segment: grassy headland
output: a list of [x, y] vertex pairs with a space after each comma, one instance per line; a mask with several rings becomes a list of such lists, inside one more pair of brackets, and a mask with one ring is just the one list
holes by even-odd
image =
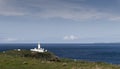
[[1, 52], [0, 55], [0, 69], [120, 69], [120, 66], [116, 65], [107, 64], [107, 63], [98, 62], [94, 62], [80, 61], [76, 61], [69, 59], [64, 59], [56, 57], [53, 53], [49, 52], [40, 53], [28, 51], [29, 50], [23, 50], [19, 51], [15, 50], [9, 50], [11, 51]]

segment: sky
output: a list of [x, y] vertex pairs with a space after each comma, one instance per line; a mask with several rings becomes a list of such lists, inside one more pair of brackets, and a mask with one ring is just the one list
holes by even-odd
[[0, 0], [0, 43], [34, 43], [38, 42], [45, 43], [116, 43], [120, 42], [120, 0]]

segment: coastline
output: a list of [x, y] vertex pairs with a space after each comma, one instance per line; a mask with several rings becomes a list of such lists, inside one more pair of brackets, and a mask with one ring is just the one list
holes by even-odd
[[[105, 44], [90, 45], [86, 44], [88, 45], [84, 44], [85, 45], [81, 44], [61, 44], [63, 45], [59, 44], [41, 44], [42, 48], [43, 48], [54, 53], [56, 55], [62, 58], [66, 58], [75, 59], [79, 60], [77, 59], [88, 61], [104, 62], [112, 64], [120, 64], [119, 59], [120, 55], [119, 56], [120, 51], [120, 47], [119, 46], [120, 44], [113, 44], [114, 45], [109, 44], [105, 45], [107, 44], [103, 45]], [[15, 49], [24, 49], [29, 50], [37, 47], [37, 44], [3, 44], [5, 45], [1, 44], [3, 45], [0, 44], [0, 49], [1, 53], [3, 51]], [[118, 60], [116, 60], [117, 58]]]
[[[120, 66], [118, 65], [114, 65], [102, 62], [92, 62], [79, 60], [79, 61], [77, 60], [67, 59], [60, 58], [59, 57], [60, 61], [55, 61], [45, 60], [42, 58], [43, 59], [39, 58], [27, 57], [20, 56], [21, 53], [23, 54], [23, 52], [29, 54], [27, 53], [31, 51], [27, 51], [25, 50], [21, 52], [20, 51], [19, 52], [12, 50], [10, 51], [2, 52], [1, 51], [0, 56], [1, 61], [0, 59], [0, 65], [1, 69], [22, 69], [20, 68], [29, 69], [37, 69], [41, 68], [42, 69], [47, 69], [45, 68], [50, 69], [82, 69], [80, 68], [85, 69], [120, 69]], [[44, 54], [43, 55], [44, 57]]]

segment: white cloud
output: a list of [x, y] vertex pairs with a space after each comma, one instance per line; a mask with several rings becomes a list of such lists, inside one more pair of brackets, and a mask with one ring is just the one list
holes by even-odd
[[23, 39], [13, 38], [0, 38], [0, 41], [3, 42], [14, 42], [19, 41], [23, 41]]
[[14, 41], [18, 40], [19, 39], [11, 38], [7, 38], [3, 40], [7, 41], [11, 41], [9, 42]]
[[17, 41], [19, 39], [13, 38], [0, 38], [0, 41], [3, 42], [10, 42]]
[[74, 40], [79, 39], [79, 37], [72, 35], [68, 35], [70, 36], [64, 36], [64, 40]]

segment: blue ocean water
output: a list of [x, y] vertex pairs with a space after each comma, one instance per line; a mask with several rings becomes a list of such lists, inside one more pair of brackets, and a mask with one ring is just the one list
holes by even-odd
[[[41, 47], [47, 49], [47, 50], [52, 52], [56, 55], [63, 58], [68, 58], [82, 60], [92, 61], [99, 62], [105, 62], [113, 64], [120, 64], [120, 44], [118, 43], [117, 43], [101, 44], [103, 43], [99, 44], [41, 44]], [[29, 49], [37, 47], [37, 44], [0, 44], [0, 49], [1, 53], [3, 51], [14, 49], [25, 49], [29, 50]]]

